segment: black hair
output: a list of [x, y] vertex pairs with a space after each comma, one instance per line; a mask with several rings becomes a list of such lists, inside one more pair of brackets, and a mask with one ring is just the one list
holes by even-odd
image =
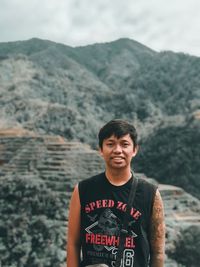
[[137, 146], [137, 132], [134, 126], [128, 122], [124, 120], [118, 119], [114, 119], [116, 120], [112, 120], [105, 124], [100, 130], [98, 135], [99, 141], [99, 147], [102, 148], [103, 142], [106, 139], [112, 136], [113, 135], [118, 138], [120, 138], [127, 134], [129, 134], [133, 142], [134, 146]]

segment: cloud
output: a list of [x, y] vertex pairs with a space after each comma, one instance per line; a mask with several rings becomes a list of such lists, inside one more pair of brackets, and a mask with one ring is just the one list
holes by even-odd
[[7, 41], [22, 40], [36, 37], [59, 42], [74, 46], [83, 45], [99, 42], [105, 42], [114, 40], [123, 37], [134, 39], [156, 50], [169, 50], [186, 52], [192, 54], [200, 55], [200, 38], [198, 28], [200, 24], [200, 15], [199, 17], [200, 4], [200, 0], [171, 0], [167, 1], [163, 0], [128, 0], [124, 1], [118, 0], [94, 0], [41, 0], [1, 0], [0, 19], [0, 27], [1, 29], [0, 42]]

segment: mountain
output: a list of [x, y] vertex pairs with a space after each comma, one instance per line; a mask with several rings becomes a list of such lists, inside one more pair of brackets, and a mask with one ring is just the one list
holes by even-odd
[[114, 118], [121, 118], [129, 120], [135, 124], [139, 132], [141, 149], [135, 162], [134, 168], [156, 178], [159, 182], [175, 184], [182, 187], [187, 191], [199, 198], [200, 186], [198, 181], [199, 173], [199, 157], [200, 141], [199, 143], [200, 121], [197, 115], [200, 109], [200, 58], [180, 53], [175, 53], [168, 51], [158, 53], [133, 40], [123, 39], [108, 43], [91, 45], [83, 47], [71, 47], [49, 41], [35, 39], [10, 43], [0, 43], [0, 127], [4, 128], [16, 126], [42, 134], [59, 135], [69, 140], [77, 140], [89, 144], [95, 149], [97, 145], [97, 140], [98, 129], [107, 121]]

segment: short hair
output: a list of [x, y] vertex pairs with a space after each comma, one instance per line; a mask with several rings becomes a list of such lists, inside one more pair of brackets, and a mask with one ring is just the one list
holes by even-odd
[[104, 140], [112, 136], [113, 135], [118, 138], [120, 138], [127, 134], [129, 134], [133, 142], [134, 146], [137, 146], [137, 132], [134, 126], [128, 122], [124, 120], [118, 119], [114, 119], [116, 120], [112, 120], [105, 124], [100, 130], [98, 135], [99, 141], [99, 147], [102, 148]]

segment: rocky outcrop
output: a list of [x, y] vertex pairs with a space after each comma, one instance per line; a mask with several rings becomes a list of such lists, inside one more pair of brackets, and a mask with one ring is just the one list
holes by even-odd
[[[88, 146], [79, 142], [70, 142], [59, 136], [53, 136], [41, 135], [15, 128], [0, 132], [0, 174], [1, 192], [0, 196], [2, 216], [0, 220], [0, 234], [2, 235], [0, 247], [0, 254], [10, 250], [10, 253], [18, 249], [17, 244], [13, 243], [14, 248], [10, 248], [5, 238], [9, 238], [8, 231], [12, 232], [16, 228], [12, 228], [10, 222], [12, 218], [14, 225], [24, 215], [36, 223], [32, 225], [29, 220], [20, 224], [19, 228], [30, 229], [27, 227], [40, 227], [36, 236], [42, 235], [41, 230], [41, 226], [49, 230], [48, 234], [48, 238], [44, 239], [42, 244], [52, 249], [52, 242], [58, 249], [55, 255], [60, 255], [56, 262], [53, 266], [57, 266], [58, 262], [63, 263], [65, 260], [65, 249], [68, 205], [72, 190], [77, 182], [103, 170], [104, 166], [103, 162], [99, 154]], [[165, 209], [167, 232], [166, 252], [174, 250], [174, 242], [180, 230], [191, 225], [200, 225], [200, 202], [180, 188], [163, 184], [159, 184], [159, 189], [163, 198]], [[28, 241], [25, 242], [30, 245], [30, 250], [21, 256], [17, 254], [22, 266], [28, 266], [23, 261], [28, 263], [28, 259], [32, 257], [33, 253], [31, 249], [34, 249], [33, 243], [35, 242], [27, 230]], [[8, 255], [3, 257], [4, 266], [12, 266], [14, 259]], [[177, 263], [168, 258], [165, 266], [170, 267], [178, 266]], [[136, 174], [139, 176], [149, 180], [154, 183], [158, 183], [155, 180], [148, 178], [143, 174]], [[50, 263], [54, 259], [55, 261], [55, 256], [51, 255], [49, 257]], [[36, 253], [41, 262], [43, 257]], [[17, 238], [22, 241], [23, 235]], [[48, 266], [44, 264], [42, 266]]]

